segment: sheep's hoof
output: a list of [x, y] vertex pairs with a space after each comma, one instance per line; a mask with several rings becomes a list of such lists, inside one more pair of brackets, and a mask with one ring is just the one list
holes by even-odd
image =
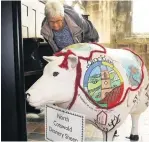
[[130, 140], [134, 141], [138, 141], [139, 139], [139, 135], [133, 135], [131, 134], [129, 138]]

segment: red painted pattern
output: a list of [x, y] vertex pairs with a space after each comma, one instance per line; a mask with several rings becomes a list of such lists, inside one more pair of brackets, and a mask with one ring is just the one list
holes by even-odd
[[[90, 55], [88, 56], [90, 57], [86, 57], [78, 56], [79, 61], [76, 69], [77, 75], [76, 74], [75, 86], [75, 90], [73, 98], [68, 108], [71, 109], [71, 108], [75, 102], [76, 99], [78, 94], [78, 88], [80, 88], [88, 99], [98, 108], [106, 109], [110, 109], [121, 104], [125, 99], [129, 90], [131, 91], [135, 91], [140, 88], [141, 85], [144, 78], [144, 74], [143, 69], [144, 63], [142, 59], [137, 54], [130, 50], [129, 51], [133, 53], [134, 54], [139, 57], [142, 62], [141, 71], [142, 69], [142, 76], [140, 84], [135, 88], [134, 89], [130, 87], [127, 88], [124, 96], [122, 100], [121, 101], [121, 97], [123, 93], [124, 88], [124, 84], [123, 83], [120, 87], [120, 94], [118, 94], [115, 101], [108, 101], [109, 103], [108, 102], [108, 107], [102, 107], [100, 106], [92, 99], [90, 97], [84, 90], [80, 84], [81, 77], [82, 75], [82, 71], [81, 66], [80, 59], [88, 61], [91, 60], [92, 57], [94, 53], [102, 53], [106, 54], [106, 50], [102, 45], [95, 43], [91, 43], [94, 44], [95, 44], [99, 46], [103, 49], [103, 51], [97, 50], [91, 51]], [[60, 65], [59, 65], [61, 68], [68, 69], [68, 60], [67, 60], [69, 55], [75, 55], [71, 50], [67, 50], [67, 52], [59, 52], [54, 55], [57, 56], [64, 56], [64, 59]], [[124, 50], [128, 50], [129, 49], [126, 49]]]

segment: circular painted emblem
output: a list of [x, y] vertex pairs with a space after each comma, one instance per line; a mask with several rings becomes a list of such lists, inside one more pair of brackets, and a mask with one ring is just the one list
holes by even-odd
[[123, 94], [124, 86], [123, 80], [121, 75], [118, 70], [114, 67], [114, 65], [106, 61], [97, 61], [89, 66], [85, 74], [83, 82], [83, 87], [86, 92], [87, 93], [90, 100], [92, 100], [91, 102], [95, 103], [97, 105], [102, 108], [107, 108], [112, 107], [119, 103]]

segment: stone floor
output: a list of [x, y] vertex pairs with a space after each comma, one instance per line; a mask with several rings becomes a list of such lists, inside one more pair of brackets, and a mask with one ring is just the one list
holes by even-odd
[[[31, 119], [33, 120], [28, 120], [27, 124], [28, 140], [29, 141], [45, 141], [45, 137], [44, 132], [45, 132], [44, 121], [43, 119]], [[141, 116], [139, 122], [139, 128], [140, 138], [139, 142], [149, 142], [149, 107]], [[128, 117], [124, 123], [121, 126], [118, 130], [118, 137], [115, 137], [114, 141], [129, 142], [130, 140], [125, 138], [125, 137], [130, 135], [131, 127], [131, 118], [129, 115]], [[101, 131], [97, 130], [96, 128], [91, 125], [88, 125], [86, 128], [86, 133], [85, 131], [86, 136], [85, 140], [88, 141], [98, 141], [102, 140], [102, 135]]]

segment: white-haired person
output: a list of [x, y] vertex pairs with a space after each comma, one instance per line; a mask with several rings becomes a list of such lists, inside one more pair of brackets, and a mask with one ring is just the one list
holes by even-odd
[[98, 33], [90, 21], [84, 18], [77, 13], [72, 7], [67, 5], [63, 5], [60, 1], [56, 0], [55, 1], [51, 0], [45, 4], [45, 17], [42, 23], [41, 32], [41, 34], [44, 38], [49, 44], [54, 53], [59, 51], [68, 46], [75, 43], [90, 42], [97, 42], [99, 38]]

